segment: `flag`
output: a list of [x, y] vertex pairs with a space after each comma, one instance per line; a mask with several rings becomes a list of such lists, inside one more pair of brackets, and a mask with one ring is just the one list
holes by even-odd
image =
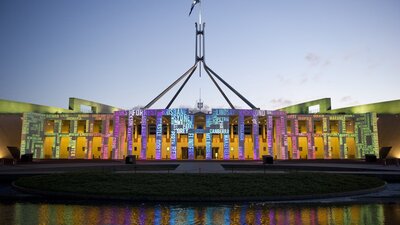
[[191, 6], [190, 12], [189, 13], [189, 17], [191, 14], [193, 9], [197, 3], [200, 3], [200, 0], [193, 0], [193, 2]]

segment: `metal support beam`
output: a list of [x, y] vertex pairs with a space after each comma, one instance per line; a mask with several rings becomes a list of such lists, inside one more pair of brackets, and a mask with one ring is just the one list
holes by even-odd
[[189, 75], [181, 86], [176, 93], [167, 106], [166, 109], [170, 109], [169, 108], [179, 94], [187, 82], [191, 77], [195, 70], [196, 70], [197, 66], [196, 65], [192, 71], [191, 71]]
[[[215, 85], [223, 96], [228, 103], [232, 109], [236, 109], [235, 108], [228, 98], [218, 84], [212, 76], [209, 70], [208, 71], [208, 67], [205, 66], [204, 68], [207, 73]], [[205, 65], [204, 62], [203, 64]]]
[[249, 101], [238, 92], [231, 86], [226, 82], [212, 70], [204, 63], [203, 64], [206, 71], [208, 70], [219, 80], [233, 92], [242, 100], [250, 107], [253, 109], [260, 109], [255, 106]]
[[196, 62], [193, 66], [180, 77], [174, 82], [169, 86], [161, 93], [149, 103], [143, 108], [146, 109], [150, 107], [157, 101], [166, 93], [178, 83], [186, 76], [192, 71], [196, 68], [197, 63]]

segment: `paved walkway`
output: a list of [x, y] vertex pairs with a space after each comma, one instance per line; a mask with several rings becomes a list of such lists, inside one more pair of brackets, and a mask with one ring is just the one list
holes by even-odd
[[[374, 174], [387, 174], [400, 175], [400, 167], [394, 164], [390, 165], [363, 163], [350, 163], [346, 162], [342, 163], [333, 163], [329, 162], [325, 163], [315, 162], [278, 161], [271, 165], [266, 165], [267, 172], [272, 172], [294, 170], [321, 171], [321, 170], [334, 172], [347, 173]], [[34, 163], [10, 165], [0, 165], [0, 175], [11, 174], [25, 174], [65, 172], [72, 171], [94, 169], [110, 169], [114, 171], [123, 170], [133, 166], [120, 161], [98, 161], [94, 162], [88, 161], [87, 162], [81, 161], [73, 162], [75, 161], [50, 161], [50, 163], [46, 161], [35, 161]], [[263, 172], [262, 162], [258, 161], [157, 161], [153, 161], [137, 161], [137, 167], [143, 166], [157, 168], [157, 165], [166, 166], [176, 164], [180, 165], [174, 170], [168, 172], [185, 173], [210, 173], [249, 172]], [[250, 166], [245, 171], [235, 168], [226, 170], [220, 165], [229, 165], [243, 167]], [[153, 172], [166, 172], [156, 168]]]
[[206, 162], [200, 162], [196, 163], [190, 162], [183, 162], [173, 171], [170, 172], [181, 173], [224, 173], [226, 172], [222, 166], [221, 167], [220, 163]]

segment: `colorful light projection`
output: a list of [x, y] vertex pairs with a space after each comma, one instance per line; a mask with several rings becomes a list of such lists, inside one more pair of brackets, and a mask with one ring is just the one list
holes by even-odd
[[243, 110], [239, 110], [238, 121], [238, 134], [239, 140], [238, 153], [238, 157], [240, 160], [244, 160], [245, 159], [244, 152], [244, 143], [245, 139], [244, 128], [244, 112]]
[[270, 156], [274, 156], [273, 149], [273, 117], [272, 115], [268, 115], [267, 118], [267, 139], [268, 149], [268, 153]]
[[223, 159], [230, 159], [230, 143], [229, 139], [230, 129], [229, 123], [230, 121], [230, 117], [236, 113], [236, 110], [228, 109], [213, 109], [211, 115], [206, 115], [206, 159], [212, 159], [212, 134], [223, 134]]
[[[189, 110], [187, 109], [168, 109], [165, 113], [170, 116], [171, 120], [171, 147], [170, 158], [172, 159], [176, 159], [177, 157], [177, 148], [176, 144], [177, 140], [177, 134], [187, 134], [194, 132], [193, 130], [194, 126], [194, 117], [193, 115], [189, 115]], [[194, 147], [190, 148], [188, 148], [188, 156], [193, 155], [193, 159], [194, 157]], [[188, 147], [190, 147], [189, 144]]]
[[[141, 159], [146, 159], [147, 139], [147, 116], [156, 116], [156, 159], [161, 159], [162, 147], [162, 120], [163, 116], [171, 116], [170, 154], [172, 160], [177, 158], [177, 134], [188, 134], [188, 158], [194, 159], [194, 143], [196, 130], [194, 128], [194, 115], [186, 109], [169, 109], [167, 110], [118, 111], [113, 114], [47, 114], [25, 113], [23, 119], [23, 126], [21, 140], [21, 154], [28, 153], [34, 153], [34, 158], [61, 158], [72, 158], [81, 157], [90, 158], [98, 152], [93, 151], [93, 137], [101, 137], [102, 143], [98, 144], [101, 158], [109, 159], [109, 136], [113, 140], [112, 144], [113, 150], [112, 158], [119, 159], [132, 152], [133, 117], [142, 115], [142, 149], [140, 153]], [[307, 141], [307, 157], [311, 159], [315, 158], [315, 147], [314, 138], [321, 138], [324, 153], [319, 156], [329, 159], [333, 157], [338, 158], [348, 158], [347, 145], [348, 138], [352, 139], [353, 146], [351, 154], [356, 158], [363, 158], [365, 154], [378, 154], [377, 116], [373, 113], [348, 115], [289, 115], [276, 111], [217, 109], [206, 115], [206, 127], [198, 131], [205, 134], [206, 148], [206, 159], [212, 159], [212, 134], [223, 134], [223, 159], [230, 159], [230, 148], [234, 147], [230, 141], [230, 116], [238, 116], [238, 128], [239, 150], [233, 154], [238, 154], [240, 159], [245, 159], [244, 130], [244, 121], [249, 121], [247, 117], [252, 117], [253, 149], [246, 141], [246, 155], [250, 155], [248, 151], [252, 150], [254, 160], [259, 158], [258, 117], [266, 118], [267, 131], [268, 153], [272, 155], [276, 155], [283, 159], [288, 159], [288, 151], [292, 152], [292, 159], [299, 159], [299, 137], [305, 137]], [[79, 137], [86, 137], [86, 143], [79, 142], [83, 146], [84, 154], [76, 152]], [[102, 121], [102, 132], [94, 133], [94, 121]], [[307, 130], [303, 133], [299, 133], [299, 121], [306, 121]], [[315, 121], [322, 121], [321, 126], [318, 133], [314, 132]], [[48, 121], [52, 121], [51, 130], [44, 132], [44, 126]], [[346, 128], [346, 121], [355, 121], [349, 133]], [[291, 133], [286, 131], [286, 120], [291, 120]], [[83, 121], [84, 131], [78, 132], [78, 121]], [[109, 128], [112, 119], [114, 128], [111, 137]], [[71, 123], [67, 132], [63, 120]], [[46, 156], [44, 149], [44, 142], [47, 137], [50, 141], [46, 145]], [[338, 124], [333, 133], [330, 123]], [[291, 148], [288, 150], [288, 138], [291, 138]], [[273, 143], [274, 131], [276, 132], [276, 141]], [[332, 142], [335, 137], [338, 141]]]
[[121, 147], [121, 135], [123, 131], [121, 130], [126, 126], [120, 126], [125, 124], [122, 123], [121, 125], [120, 117], [124, 117], [127, 115], [128, 111], [122, 110], [124, 111], [118, 111], [114, 112], [114, 122], [113, 137], [112, 150], [113, 148], [112, 157], [114, 159], [119, 159], [120, 157], [119, 158]]
[[253, 159], [257, 160], [260, 159], [259, 152], [259, 126], [258, 115], [257, 111], [253, 111], [252, 126], [253, 141], [254, 145], [253, 150]]
[[162, 143], [162, 123], [163, 111], [159, 111], [155, 114], [157, 115], [156, 118], [156, 159], [161, 159]]

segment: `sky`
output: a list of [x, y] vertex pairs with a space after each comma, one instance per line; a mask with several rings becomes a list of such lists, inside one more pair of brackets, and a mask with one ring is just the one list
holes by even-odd
[[[205, 60], [208, 66], [257, 107], [270, 110], [315, 99], [330, 97], [334, 108], [400, 99], [400, 0], [394, 0], [232, 0], [202, 0], [202, 17], [205, 24]], [[68, 97], [81, 98], [127, 109], [146, 105], [194, 64], [195, 23], [198, 19], [199, 6], [195, 7], [192, 16], [188, 16], [192, 0], [0, 0], [0, 99], [5, 99], [68, 108]], [[212, 108], [230, 108], [204, 71], [201, 76], [195, 73], [171, 107], [186, 107], [193, 108], [200, 97], [206, 106]], [[179, 87], [178, 85], [156, 103], [152, 108], [165, 108]], [[250, 108], [226, 88], [222, 88], [237, 108]]]

